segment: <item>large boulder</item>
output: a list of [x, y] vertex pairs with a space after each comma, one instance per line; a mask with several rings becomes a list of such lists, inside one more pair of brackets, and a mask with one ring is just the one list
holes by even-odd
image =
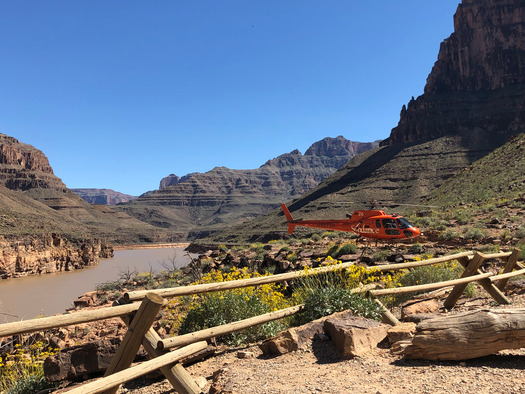
[[108, 366], [120, 343], [120, 338], [114, 336], [113, 338], [94, 341], [86, 344], [65, 349], [53, 356], [47, 358], [44, 363], [44, 374], [47, 380], [51, 382], [56, 382], [65, 380], [74, 381], [83, 380], [93, 375], [102, 373]]
[[330, 336], [334, 344], [343, 357], [352, 357], [361, 355], [376, 347], [382, 341], [387, 337], [387, 332], [390, 326], [367, 318], [353, 316], [349, 317], [343, 313], [339, 313], [331, 316], [324, 321], [324, 329], [326, 334]]

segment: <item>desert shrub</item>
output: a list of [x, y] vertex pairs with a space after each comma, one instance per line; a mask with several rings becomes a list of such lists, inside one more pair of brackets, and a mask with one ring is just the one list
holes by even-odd
[[305, 307], [303, 312], [296, 317], [295, 324], [303, 324], [334, 313], [343, 311], [350, 310], [357, 316], [361, 316], [377, 320], [381, 319], [381, 309], [376, 303], [359, 294], [352, 294], [350, 289], [337, 287], [323, 287], [314, 289], [307, 294], [304, 301]]
[[[338, 269], [312, 274], [312, 268], [304, 268], [304, 275], [296, 280], [296, 288], [294, 294], [295, 303], [303, 303], [307, 294], [320, 288], [331, 287], [336, 287], [352, 289], [357, 287], [382, 280], [383, 281], [387, 280], [388, 275], [380, 276], [380, 272], [374, 269], [370, 269], [357, 265], [352, 265], [344, 269]], [[341, 262], [328, 257], [323, 261], [323, 265], [336, 265]]]
[[312, 233], [311, 239], [312, 241], [317, 242], [321, 241], [322, 238], [320, 234], [316, 233], [314, 233], [313, 235]]
[[520, 259], [522, 260], [525, 259], [525, 242], [521, 242], [516, 245], [516, 248], [520, 249], [521, 251]]
[[11, 393], [34, 393], [53, 386], [44, 379], [43, 362], [47, 357], [55, 354], [58, 350], [50, 347], [42, 341], [37, 341], [30, 344], [28, 343], [15, 345], [12, 351], [3, 353], [0, 357], [0, 392]]
[[525, 227], [521, 226], [517, 228], [514, 234], [514, 237], [520, 239], [525, 239]]
[[335, 257], [336, 254], [339, 248], [340, 247], [336, 244], [332, 244], [334, 245], [329, 246], [328, 250], [326, 251], [325, 256], [328, 256]]
[[411, 245], [409, 249], [409, 253], [414, 254], [420, 254], [424, 252], [424, 247], [420, 243], [416, 243], [412, 245]]
[[286, 260], [292, 263], [294, 263], [298, 260], [298, 256], [294, 253], [291, 253], [286, 256]]
[[478, 250], [483, 253], [495, 253], [500, 252], [500, 245], [490, 244], [488, 245], [484, 245], [480, 247], [479, 248]]
[[[398, 286], [412, 286], [439, 282], [456, 279], [460, 277], [464, 269], [460, 264], [455, 261], [444, 263], [441, 264], [418, 267], [407, 271], [398, 278]], [[394, 304], [406, 301], [419, 293], [409, 293], [407, 294], [403, 294], [393, 297], [392, 301]], [[472, 296], [474, 289], [473, 285], [469, 284], [464, 294], [467, 296]]]
[[482, 229], [473, 227], [471, 228], [469, 228], [464, 234], [466, 239], [473, 240], [479, 240], [485, 237], [485, 233]]
[[358, 245], [353, 242], [349, 242], [351, 243], [346, 243], [341, 246], [332, 257], [337, 258], [344, 255], [349, 254], [353, 254], [357, 252], [358, 250]]
[[226, 245], [222, 244], [220, 246], [219, 244], [218, 251], [221, 253], [227, 253], [228, 251], [228, 247]]
[[324, 238], [333, 239], [338, 237], [339, 236], [338, 232], [332, 231], [326, 231], [322, 233], [321, 237]]
[[[199, 296], [185, 297], [182, 304], [173, 304], [172, 308], [168, 310], [168, 318], [173, 326], [179, 329], [179, 335], [225, 324], [285, 308], [290, 305], [276, 284], [267, 284], [258, 286], [204, 294]], [[245, 344], [272, 336], [287, 327], [287, 321], [282, 319], [277, 321], [267, 323], [223, 336], [220, 340], [231, 345]], [[226, 273], [219, 271], [208, 273], [198, 283], [211, 283], [260, 277], [259, 273], [250, 273], [246, 270], [233, 269]], [[181, 313], [185, 316], [180, 317]]]
[[264, 244], [262, 243], [256, 242], [258, 243], [254, 243], [249, 246], [249, 249], [254, 252], [259, 253], [264, 251]]
[[282, 247], [279, 251], [279, 253], [284, 253], [291, 252], [292, 250], [289, 246], [286, 246]]
[[460, 233], [454, 230], [450, 229], [444, 231], [439, 235], [439, 239], [443, 241], [446, 241], [455, 239], [460, 237], [461, 236]]
[[391, 253], [389, 250], [380, 250], [372, 256], [372, 261], [377, 262], [381, 262], [387, 260]]

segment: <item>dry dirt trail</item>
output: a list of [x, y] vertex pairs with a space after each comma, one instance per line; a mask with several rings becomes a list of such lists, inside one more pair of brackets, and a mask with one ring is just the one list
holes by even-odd
[[[202, 384], [204, 393], [266, 393], [270, 394], [329, 393], [429, 393], [505, 393], [520, 394], [525, 393], [525, 349], [502, 351], [494, 355], [471, 360], [450, 362], [438, 362], [418, 360], [407, 360], [391, 354], [389, 348], [377, 348], [362, 356], [349, 359], [341, 359], [331, 341], [314, 340], [305, 349], [275, 357], [264, 356], [257, 346], [240, 349], [225, 350], [208, 359], [195, 364], [186, 369]], [[155, 382], [144, 380], [132, 382], [120, 389], [119, 393], [147, 394], [174, 393], [166, 380]], [[486, 307], [497, 308], [490, 299], [482, 296], [473, 300], [463, 300], [452, 313]], [[525, 307], [525, 290], [511, 296], [514, 307]], [[240, 351], [253, 353], [253, 357], [239, 358]]]

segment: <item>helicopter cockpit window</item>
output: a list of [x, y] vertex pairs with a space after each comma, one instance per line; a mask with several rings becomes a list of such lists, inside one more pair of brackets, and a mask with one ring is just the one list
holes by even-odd
[[381, 228], [381, 221], [380, 219], [376, 219], [376, 228]]
[[396, 221], [393, 219], [383, 219], [382, 222], [384, 228], [387, 229], [397, 229]]
[[400, 229], [406, 229], [414, 226], [404, 218], [398, 218], [397, 221]]

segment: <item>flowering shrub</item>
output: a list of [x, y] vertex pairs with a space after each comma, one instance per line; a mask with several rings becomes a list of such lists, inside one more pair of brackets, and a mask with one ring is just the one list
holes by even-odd
[[336, 287], [325, 287], [316, 289], [311, 291], [306, 294], [304, 302], [305, 306], [304, 312], [297, 316], [296, 323], [303, 324], [313, 320], [339, 312], [347, 310], [351, 310], [355, 315], [373, 319], [380, 320], [382, 312], [380, 307], [372, 300], [366, 298], [360, 294], [352, 294], [351, 289]]
[[37, 341], [32, 344], [24, 346], [20, 344], [16, 344], [11, 352], [6, 352], [0, 355], [0, 392], [11, 393], [34, 393], [52, 386], [44, 380], [43, 363], [46, 358], [57, 353], [58, 349], [52, 349], [41, 341]]
[[[178, 322], [179, 326], [179, 335], [221, 325], [285, 308], [291, 306], [290, 302], [286, 300], [278, 285], [274, 284], [266, 284], [254, 287], [250, 287], [203, 294], [198, 296], [184, 297], [182, 302], [171, 312], [171, 317], [176, 320], [175, 315], [179, 314]], [[286, 328], [286, 322], [281, 320], [271, 322], [256, 326], [234, 333], [228, 334], [220, 339], [226, 343], [235, 345], [252, 342], [269, 337]], [[207, 274], [195, 284], [212, 283], [253, 278], [264, 276], [257, 273], [251, 273], [246, 269], [241, 270], [234, 268], [230, 272], [215, 271]]]
[[[352, 294], [351, 290], [359, 286], [381, 281], [387, 286], [392, 285], [392, 277], [388, 275], [381, 275], [380, 270], [370, 269], [356, 265], [352, 265], [348, 268], [324, 272], [313, 275], [310, 268], [304, 268], [304, 275], [300, 279], [294, 293], [296, 303], [305, 303], [305, 311], [295, 318], [294, 323], [301, 324], [337, 312], [345, 310], [352, 310], [355, 315], [376, 319], [381, 316], [380, 307], [372, 301], [359, 294]], [[336, 266], [342, 262], [329, 256], [322, 261], [318, 260], [323, 266]]]

